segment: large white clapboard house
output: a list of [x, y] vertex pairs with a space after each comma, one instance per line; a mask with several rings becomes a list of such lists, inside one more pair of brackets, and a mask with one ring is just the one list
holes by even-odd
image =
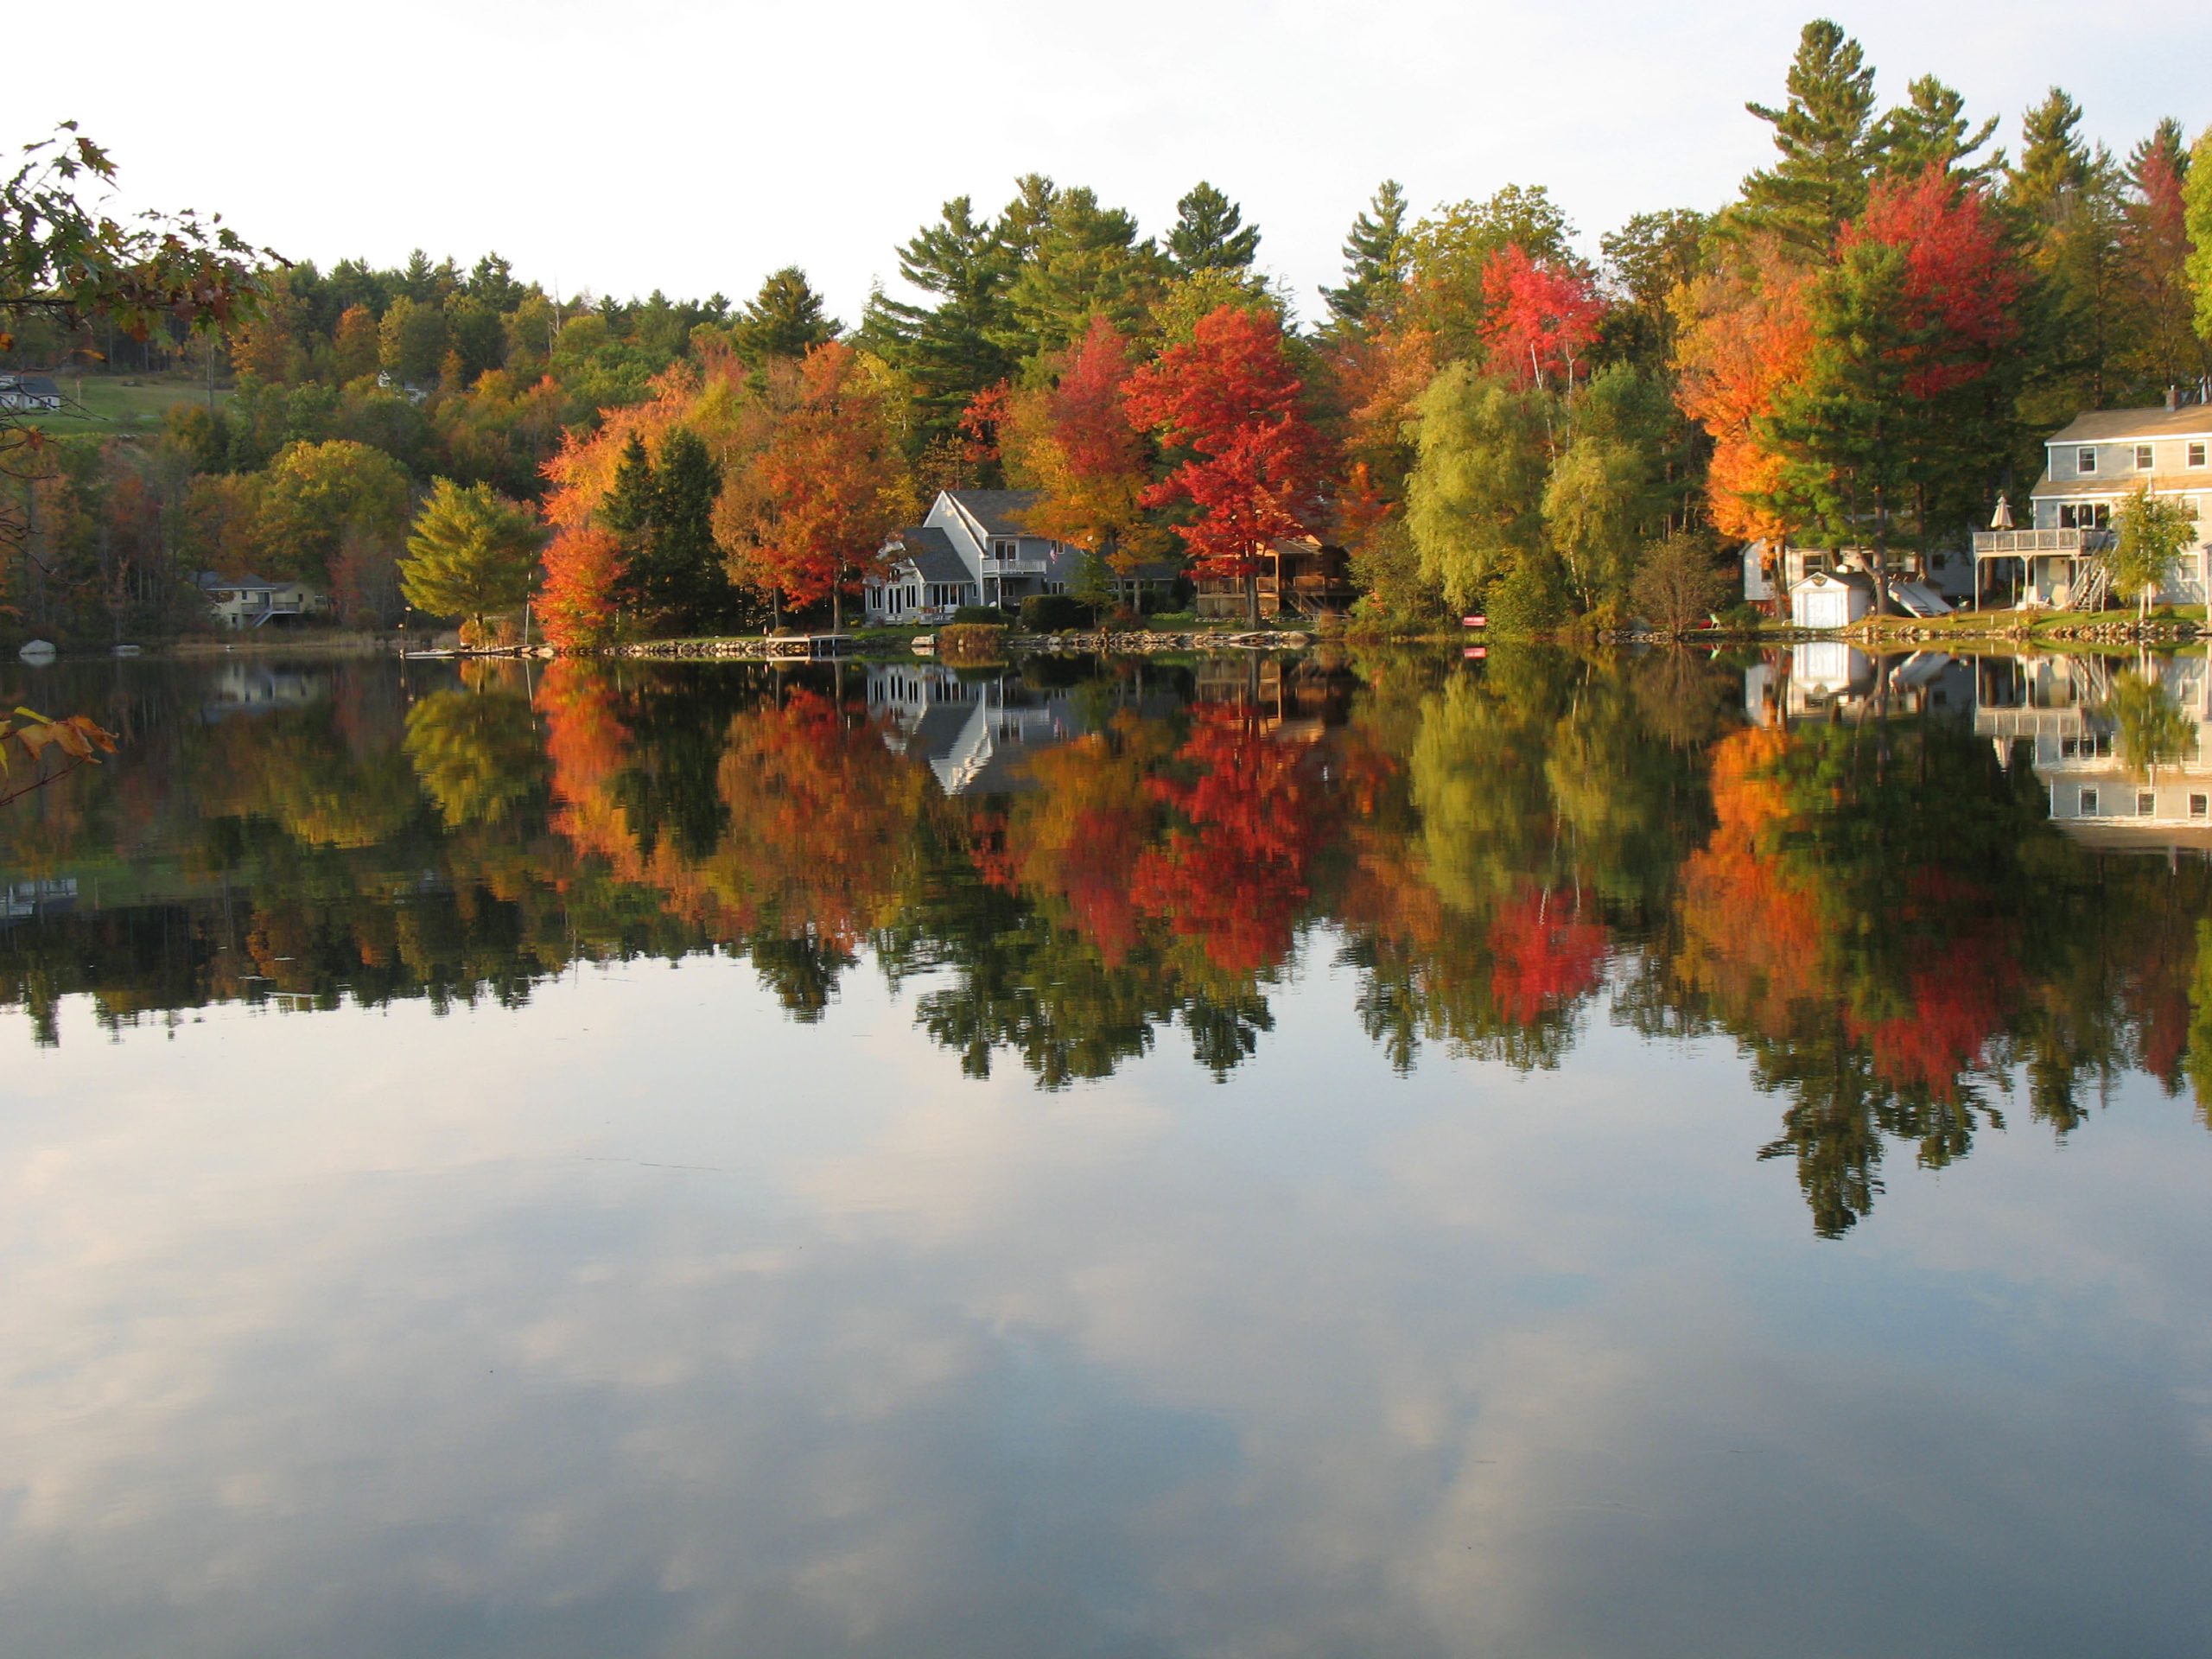
[[2125, 499], [2139, 487], [2178, 501], [2197, 523], [2199, 534], [2157, 600], [2164, 603], [2202, 603], [2207, 594], [2207, 526], [2212, 526], [2212, 404], [2174, 396], [2164, 407], [2088, 411], [2046, 440], [2046, 469], [2031, 493], [2031, 520], [2018, 527], [2002, 524], [1973, 537], [1980, 592], [2008, 591], [2021, 606], [2069, 609], [2094, 607], [2107, 598], [2100, 555], [2110, 547], [2112, 518]]
[[868, 577], [864, 605], [870, 622], [942, 621], [962, 605], [1014, 605], [1030, 594], [1070, 591], [1085, 554], [1082, 550], [1029, 531], [1021, 518], [1038, 499], [1035, 493], [1022, 491], [940, 491], [921, 525], [895, 531], [885, 545], [881, 572]]

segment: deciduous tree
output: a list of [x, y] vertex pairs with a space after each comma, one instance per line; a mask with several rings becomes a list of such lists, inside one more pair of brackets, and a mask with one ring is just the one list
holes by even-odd
[[436, 480], [408, 539], [409, 556], [400, 565], [403, 588], [410, 604], [434, 615], [463, 620], [469, 639], [482, 639], [487, 618], [516, 610], [528, 595], [541, 537], [531, 512], [481, 485], [461, 486], [442, 479]]
[[913, 512], [912, 488], [900, 458], [893, 419], [880, 376], [853, 346], [834, 342], [817, 347], [800, 363], [772, 364], [747, 451], [729, 468], [712, 518], [730, 581], [797, 607], [830, 601], [834, 626], [841, 626], [844, 596], [858, 591], [889, 532]]
[[1197, 516], [1174, 527], [1202, 575], [1245, 582], [1249, 619], [1257, 624], [1257, 556], [1271, 541], [1303, 533], [1319, 518], [1321, 462], [1319, 441], [1301, 408], [1302, 381], [1291, 365], [1279, 315], [1224, 305], [1200, 322], [1192, 341], [1173, 346], [1131, 376], [1122, 394], [1132, 422], [1189, 456], [1141, 498], [1147, 506], [1188, 508]]

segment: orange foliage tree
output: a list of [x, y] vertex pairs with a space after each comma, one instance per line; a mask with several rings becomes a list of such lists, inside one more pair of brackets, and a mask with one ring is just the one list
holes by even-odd
[[538, 610], [548, 641], [564, 649], [601, 645], [614, 636], [618, 613], [616, 599], [625, 567], [619, 537], [598, 524], [583, 524], [559, 530], [541, 556], [545, 575], [538, 596]]
[[830, 599], [835, 626], [842, 627], [843, 597], [859, 592], [891, 531], [918, 510], [900, 451], [891, 389], [872, 363], [848, 345], [835, 340], [811, 349], [802, 361], [771, 363], [742, 454], [729, 464], [713, 518], [731, 581], [771, 596], [772, 602], [804, 607]]
[[1762, 435], [1780, 394], [1803, 374], [1815, 340], [1810, 304], [1811, 274], [1790, 263], [1771, 241], [1757, 244], [1744, 261], [1701, 275], [1671, 300], [1680, 327], [1677, 340], [1678, 402], [1685, 415], [1701, 424], [1714, 443], [1707, 476], [1708, 504], [1714, 528], [1724, 536], [1765, 541], [1777, 550], [1789, 530], [1770, 506], [1782, 479], [1783, 460]]
[[1534, 261], [1518, 244], [1510, 244], [1491, 257], [1483, 270], [1483, 289], [1487, 315], [1479, 327], [1491, 372], [1519, 386], [1545, 388], [1554, 380], [1571, 391], [1577, 367], [1598, 337], [1607, 307], [1586, 276], [1555, 263]]
[[1011, 394], [1001, 407], [998, 434], [1009, 482], [1042, 493], [1027, 517], [1029, 529], [1096, 553], [1118, 575], [1129, 575], [1147, 551], [1147, 538], [1133, 533], [1142, 522], [1141, 496], [1150, 484], [1143, 442], [1131, 424], [1121, 392], [1131, 370], [1132, 349], [1106, 315], [1094, 315], [1084, 337], [1048, 365], [1051, 384]]

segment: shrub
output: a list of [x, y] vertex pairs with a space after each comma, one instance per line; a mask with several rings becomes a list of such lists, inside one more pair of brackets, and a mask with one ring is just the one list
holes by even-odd
[[956, 622], [939, 628], [936, 634], [936, 651], [940, 660], [954, 665], [994, 663], [1004, 660], [1007, 628], [1002, 620], [992, 622]]
[[1730, 574], [1717, 563], [1713, 549], [1705, 537], [1677, 531], [1647, 549], [1631, 586], [1630, 600], [1637, 611], [1648, 622], [1662, 632], [1677, 634], [1701, 625], [1727, 595]]
[[1527, 637], [1548, 632], [1558, 628], [1567, 616], [1568, 599], [1562, 567], [1555, 557], [1541, 556], [1524, 559], [1491, 590], [1488, 608], [1491, 632], [1503, 637]]
[[1089, 625], [1090, 607], [1071, 594], [1042, 594], [1023, 597], [1020, 606], [1020, 622], [1024, 630], [1035, 632], [1062, 632], [1084, 628]]

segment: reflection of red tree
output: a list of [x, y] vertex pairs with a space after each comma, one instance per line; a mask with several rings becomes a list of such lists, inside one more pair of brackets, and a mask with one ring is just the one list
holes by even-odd
[[1190, 782], [1155, 778], [1148, 790], [1186, 821], [1138, 857], [1129, 886], [1139, 909], [1166, 918], [1178, 935], [1198, 940], [1216, 967], [1236, 975], [1258, 971], [1281, 960], [1290, 949], [1292, 926], [1309, 892], [1305, 873], [1320, 828], [1321, 798], [1302, 773], [1300, 752], [1263, 738], [1247, 709], [1207, 704], [1195, 710], [1192, 732], [1176, 758], [1197, 770]]
[[1986, 912], [1990, 898], [1978, 886], [1943, 872], [1924, 869], [1910, 877], [1907, 902], [1885, 920], [1890, 928], [1943, 941], [1940, 951], [1907, 974], [1904, 1008], [1883, 1019], [1865, 1019], [1847, 1010], [1846, 1022], [1850, 1039], [1866, 1046], [1877, 1074], [1895, 1089], [1923, 1088], [1940, 1099], [1955, 1097], [1961, 1075], [1977, 1065], [1987, 1044], [2001, 1028], [2019, 980], [2016, 956], [2005, 930]]
[[1560, 1007], [1593, 989], [1599, 982], [1609, 938], [1604, 924], [1582, 920], [1575, 898], [1530, 887], [1500, 907], [1492, 922], [1489, 940], [1493, 957], [1492, 993], [1501, 1015], [1518, 1027], [1533, 1024], [1546, 1009]]

